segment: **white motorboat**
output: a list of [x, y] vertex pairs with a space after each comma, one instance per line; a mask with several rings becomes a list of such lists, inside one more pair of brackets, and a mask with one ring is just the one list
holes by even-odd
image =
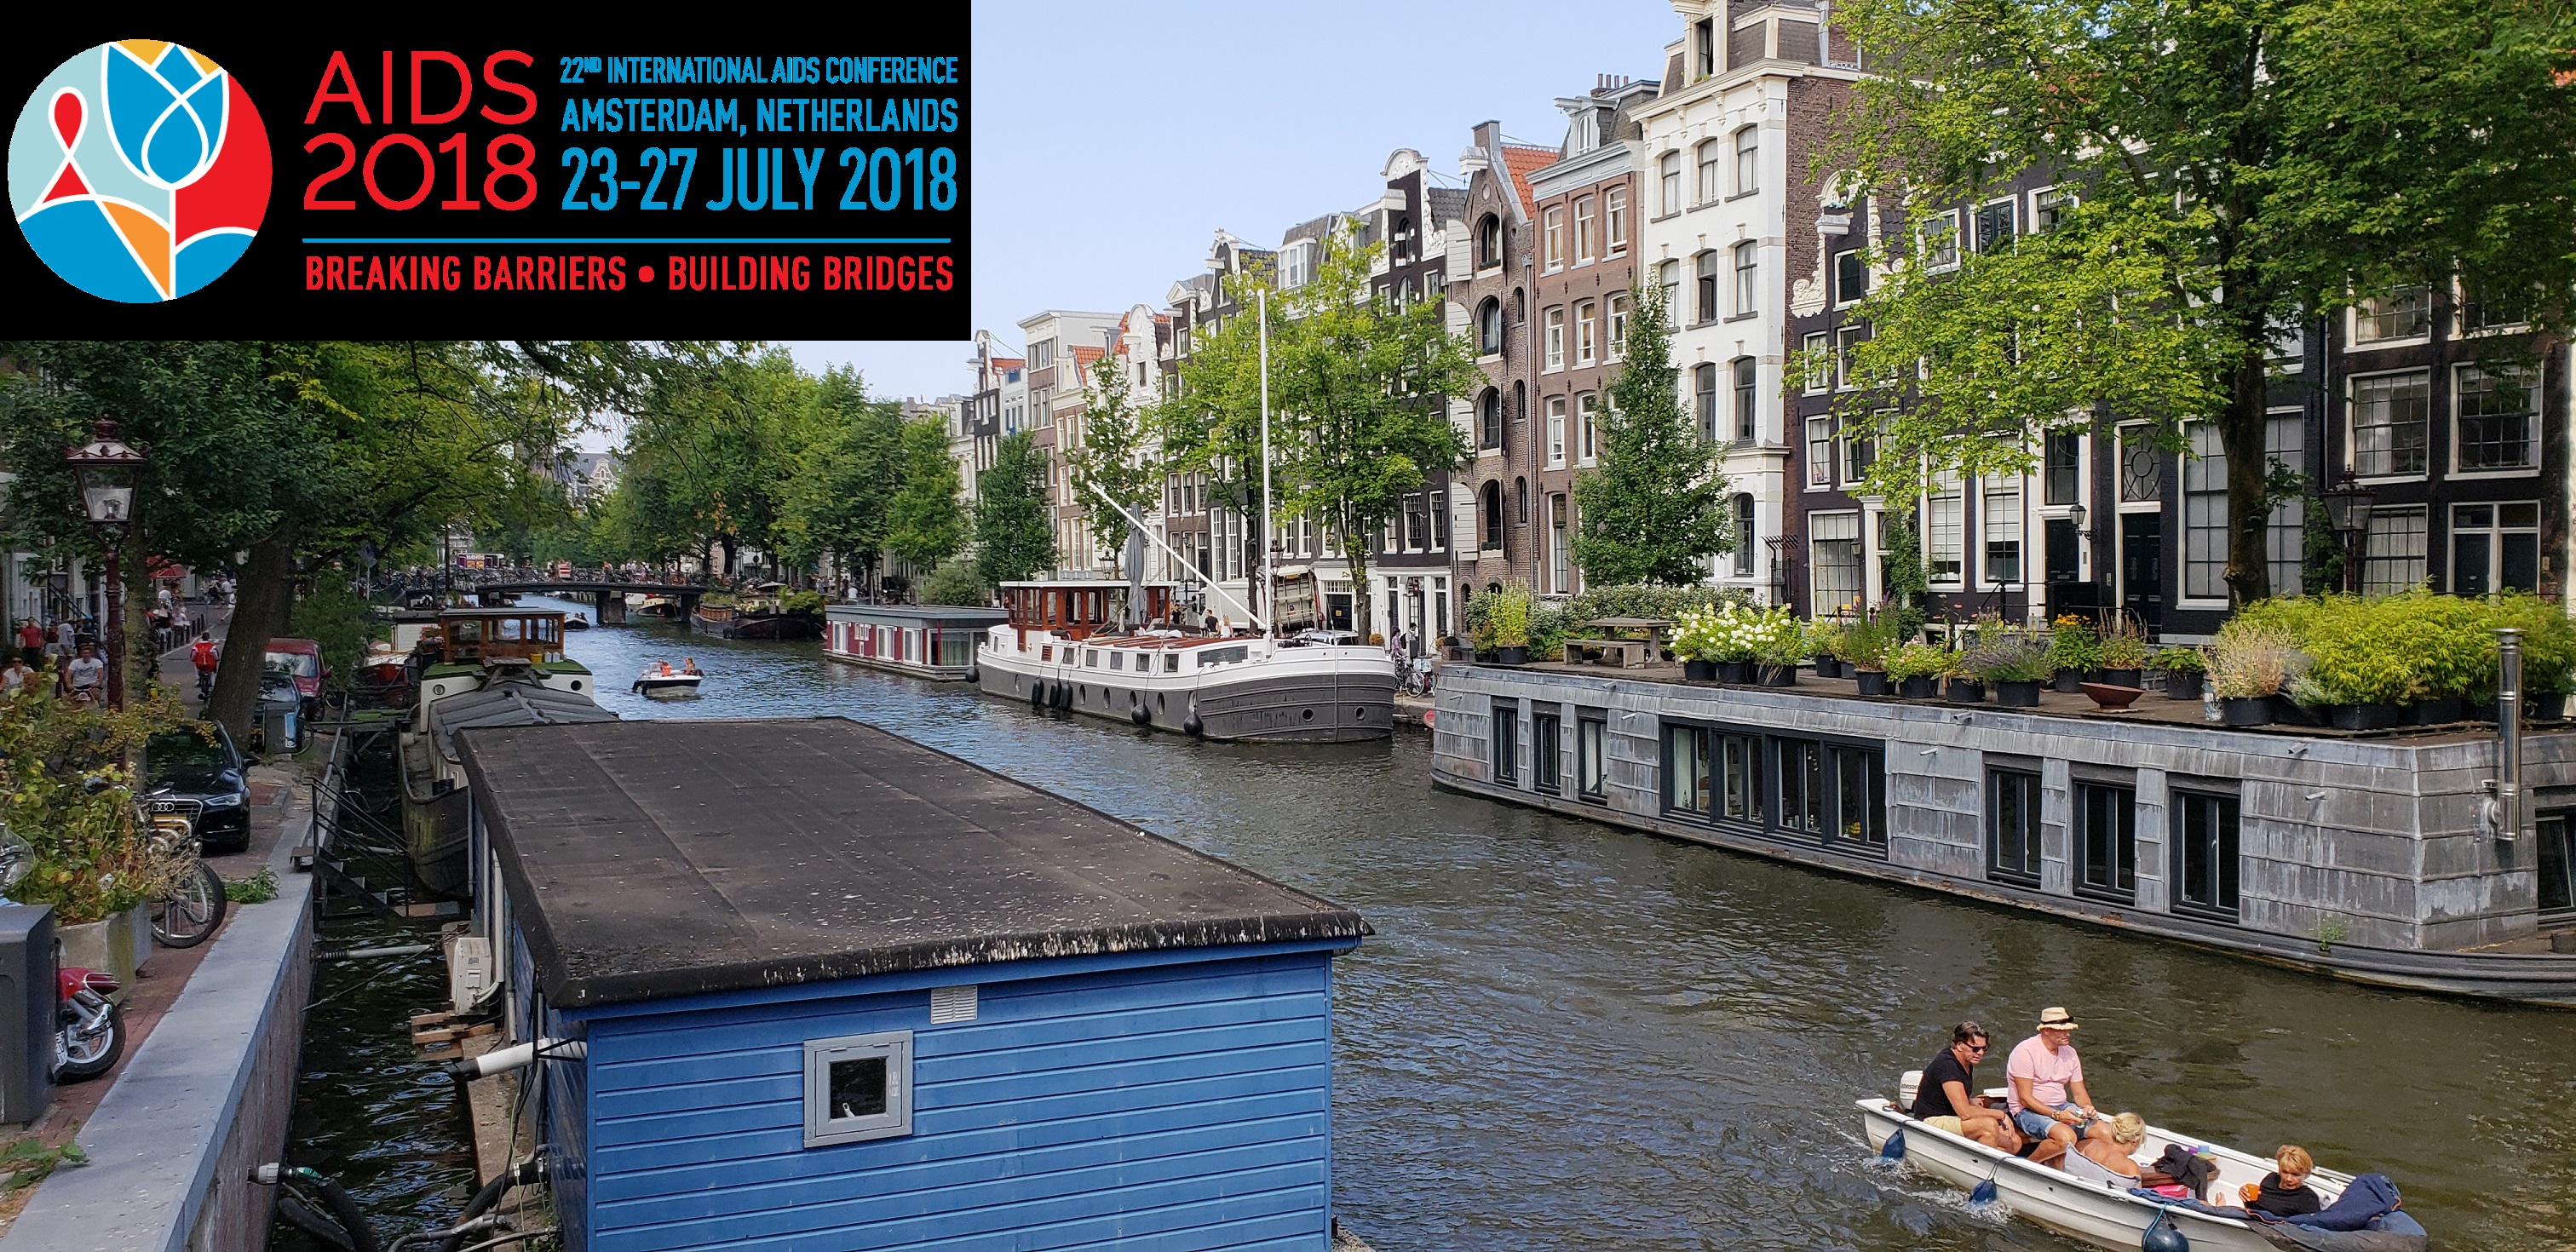
[[632, 686], [632, 692], [651, 698], [662, 699], [690, 698], [697, 696], [705, 674], [698, 672], [668, 671], [656, 668], [647, 670], [636, 678]]
[[[1904, 1104], [1877, 1097], [1858, 1099], [1868, 1144], [1883, 1155], [1888, 1139], [1902, 1132], [1901, 1158], [1906, 1164], [1965, 1190], [1992, 1181], [1996, 1202], [2015, 1215], [2048, 1229], [2104, 1248], [2140, 1250], [2144, 1234], [2161, 1216], [2184, 1235], [2192, 1252], [2275, 1252], [2281, 1245], [2258, 1233], [2256, 1218], [2223, 1216], [2178, 1202], [2132, 1193], [2134, 1182], [2070, 1151], [2063, 1167], [2034, 1163], [1918, 1121], [1906, 1113], [1919, 1073], [1907, 1072], [1900, 1090]], [[2142, 1166], [2153, 1163], [2170, 1144], [2201, 1151], [2219, 1172], [2209, 1194], [2233, 1199], [2244, 1185], [2257, 1184], [2277, 1167], [2272, 1161], [2149, 1125], [2133, 1157]], [[2312, 1172], [2306, 1184], [2330, 1205], [2353, 1180], [2352, 1175], [2321, 1169]], [[2382, 1219], [2389, 1233], [2421, 1233], [2422, 1228], [2400, 1211]]]

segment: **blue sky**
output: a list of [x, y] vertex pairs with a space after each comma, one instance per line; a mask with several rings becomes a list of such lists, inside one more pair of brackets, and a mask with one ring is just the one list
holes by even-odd
[[[1654, 76], [1679, 23], [1664, 0], [1561, 0], [1557, 3], [1319, 0], [1289, 4], [1089, 0], [1073, 4], [979, 1], [972, 7], [973, 320], [1018, 347], [1017, 320], [1047, 308], [1121, 310], [1141, 301], [1159, 308], [1171, 281], [1200, 270], [1213, 232], [1220, 226], [1254, 243], [1273, 243], [1288, 225], [1372, 199], [1383, 186], [1374, 177], [1395, 148], [1414, 147], [1439, 171], [1452, 172], [1476, 122], [1499, 119], [1507, 136], [1553, 146], [1563, 134], [1553, 99], [1591, 89], [1599, 73]], [[791, 350], [808, 369], [852, 362], [878, 395], [926, 397], [965, 389], [969, 342], [790, 341]]]

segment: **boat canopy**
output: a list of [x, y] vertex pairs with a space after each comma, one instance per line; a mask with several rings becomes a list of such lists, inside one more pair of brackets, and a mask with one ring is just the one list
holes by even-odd
[[459, 759], [455, 736], [459, 731], [483, 727], [570, 724], [618, 720], [618, 715], [599, 706], [585, 695], [554, 690], [530, 683], [504, 682], [473, 692], [452, 696], [430, 707], [430, 729], [440, 753], [452, 762]]
[[565, 615], [560, 611], [511, 608], [466, 608], [446, 610], [439, 615], [442, 661], [449, 663], [472, 663], [493, 658], [514, 657], [541, 662], [562, 660], [562, 623]]
[[[999, 591], [1011, 625], [1024, 630], [1045, 629], [1076, 640], [1100, 631], [1122, 625], [1130, 590], [1129, 584], [1104, 580], [1052, 580], [1003, 583]], [[1169, 616], [1179, 583], [1151, 582], [1144, 584], [1144, 621], [1159, 621]]]

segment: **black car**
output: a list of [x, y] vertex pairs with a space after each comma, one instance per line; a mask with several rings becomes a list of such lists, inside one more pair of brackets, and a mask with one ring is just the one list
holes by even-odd
[[246, 763], [220, 724], [196, 721], [183, 728], [153, 736], [146, 746], [144, 805], [152, 815], [179, 814], [187, 817], [204, 853], [246, 850], [249, 840]]

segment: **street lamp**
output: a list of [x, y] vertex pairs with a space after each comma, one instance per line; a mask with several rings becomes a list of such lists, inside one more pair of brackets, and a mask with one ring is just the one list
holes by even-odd
[[2375, 493], [2370, 487], [2360, 484], [2348, 470], [2335, 487], [2320, 494], [2344, 557], [2346, 590], [2357, 588], [2358, 573], [2354, 553], [2368, 527]]
[[105, 551], [106, 622], [103, 630], [107, 664], [107, 698], [111, 707], [122, 709], [124, 700], [120, 549], [131, 520], [135, 484], [145, 459], [144, 453], [118, 439], [118, 425], [103, 412], [92, 428], [91, 441], [66, 450], [65, 459], [80, 480], [85, 515]]

